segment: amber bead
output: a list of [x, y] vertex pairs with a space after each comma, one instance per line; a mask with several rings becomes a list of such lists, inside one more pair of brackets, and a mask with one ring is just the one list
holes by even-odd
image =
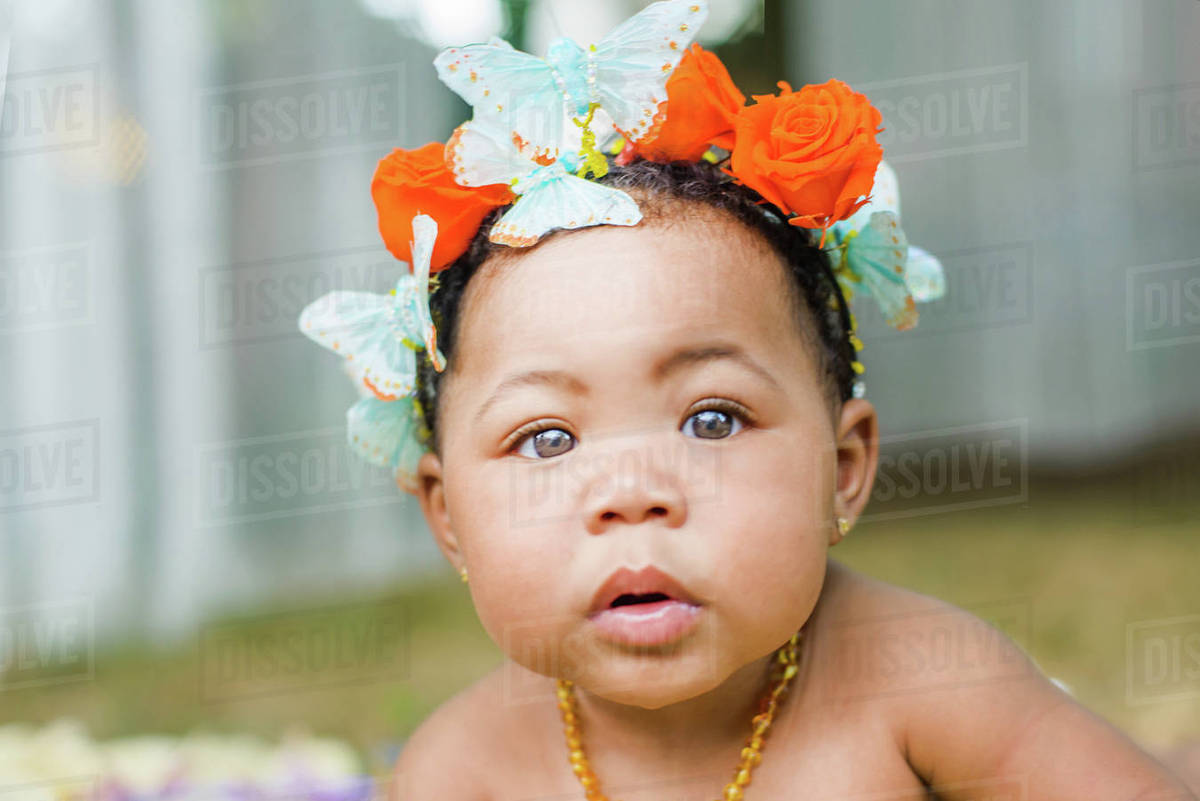
[[[726, 785], [720, 801], [743, 801], [743, 788], [751, 784], [751, 770], [761, 763], [763, 746], [778, 706], [778, 702], [797, 673], [796, 647], [800, 635], [797, 631], [775, 656], [782, 669], [772, 671], [769, 689], [759, 703], [760, 712], [752, 720], [752, 733], [740, 753], [740, 759], [733, 782]], [[568, 751], [569, 762], [585, 793], [587, 801], [609, 801], [599, 788], [599, 780], [591, 770], [583, 748], [572, 693], [572, 682], [559, 679], [556, 689], [557, 705], [561, 712]]]

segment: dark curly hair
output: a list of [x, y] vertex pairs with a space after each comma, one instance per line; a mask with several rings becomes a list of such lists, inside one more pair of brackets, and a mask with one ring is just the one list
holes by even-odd
[[[832, 273], [828, 255], [815, 245], [809, 231], [786, 223], [786, 215], [748, 187], [737, 185], [715, 165], [706, 161], [662, 163], [640, 160], [624, 166], [610, 163], [609, 173], [597, 182], [627, 191], [636, 199], [646, 222], [677, 218], [690, 203], [723, 211], [763, 237], [788, 267], [791, 306], [802, 334], [817, 356], [823, 390], [834, 413], [851, 397], [856, 376], [851, 366], [857, 357], [849, 339], [850, 321], [846, 301]], [[438, 345], [449, 362], [445, 373], [435, 371], [424, 350], [418, 352], [417, 399], [424, 418], [426, 445], [440, 455], [438, 399], [443, 380], [453, 370], [455, 345], [460, 326], [460, 309], [470, 280], [492, 255], [514, 249], [487, 239], [493, 225], [509, 207], [493, 209], [463, 255], [436, 276], [430, 296], [431, 315], [438, 332]]]

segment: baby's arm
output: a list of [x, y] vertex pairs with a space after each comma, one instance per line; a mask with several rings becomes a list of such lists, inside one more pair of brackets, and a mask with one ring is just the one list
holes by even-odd
[[[1112, 726], [1087, 710], [1045, 678], [1013, 642], [990, 631], [1001, 651], [995, 664], [1008, 666], [992, 680], [979, 681], [978, 672], [970, 676], [971, 683], [925, 695], [915, 694], [906, 704], [906, 751], [910, 765], [944, 799], [967, 799], [989, 795], [988, 786], [1021, 786], [1020, 798], [1033, 801], [1196, 801], [1195, 796], [1163, 767]], [[946, 605], [962, 626], [986, 637], [991, 627], [971, 614]], [[1015, 679], [1011, 665], [1024, 666]]]

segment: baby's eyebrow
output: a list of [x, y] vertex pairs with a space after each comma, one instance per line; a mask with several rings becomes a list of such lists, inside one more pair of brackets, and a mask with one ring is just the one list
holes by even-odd
[[782, 387], [774, 376], [759, 364], [740, 346], [729, 343], [715, 343], [701, 346], [685, 347], [675, 351], [656, 364], [652, 373], [659, 384], [673, 373], [685, 368], [719, 360], [731, 360], [757, 374], [776, 389], [782, 391]]
[[[728, 343], [713, 343], [700, 346], [686, 346], [673, 352], [657, 362], [651, 372], [656, 383], [662, 383], [671, 375], [684, 369], [720, 360], [728, 360], [739, 364], [762, 378], [776, 390], [783, 391], [777, 379], [772, 375], [739, 346]], [[519, 387], [532, 386], [548, 386], [557, 387], [578, 395], [585, 395], [589, 392], [587, 385], [570, 373], [559, 370], [535, 370], [512, 375], [504, 379], [480, 407], [475, 416], [477, 423], [503, 395]]]
[[519, 387], [530, 386], [552, 386], [559, 387], [578, 395], [585, 395], [588, 391], [587, 386], [574, 376], [566, 372], [554, 370], [536, 370], [517, 374], [510, 376], [500, 383], [490, 396], [481, 406], [475, 416], [477, 422], [484, 416], [488, 409], [496, 403], [501, 396]]

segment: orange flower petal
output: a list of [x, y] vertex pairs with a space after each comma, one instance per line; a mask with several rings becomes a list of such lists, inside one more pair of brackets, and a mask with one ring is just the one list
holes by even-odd
[[397, 149], [380, 161], [372, 181], [371, 190], [378, 214], [379, 230], [388, 249], [397, 259], [411, 263], [412, 218], [421, 213], [432, 216], [438, 224], [438, 234], [431, 260], [431, 274], [443, 269], [465, 252], [485, 216], [495, 207], [512, 203], [514, 196], [507, 185], [498, 184], [481, 187], [464, 187], [455, 182], [453, 174], [446, 164], [444, 144], [433, 142], [412, 151]]
[[703, 49], [699, 44], [693, 44], [684, 54], [666, 85], [668, 100], [664, 105], [662, 122], [635, 144], [637, 154], [648, 160], [660, 162], [700, 160], [711, 144], [732, 144], [732, 134], [737, 113], [745, 105], [745, 97], [737, 88], [724, 65], [716, 55]]
[[735, 124], [736, 136], [731, 159], [732, 174], [787, 213], [796, 215], [791, 223], [821, 229], [850, 215], [865, 203], [883, 150], [876, 140], [882, 117], [865, 96], [852, 91], [846, 84], [835, 79], [820, 85], [805, 86], [795, 93], [786, 82], [780, 81], [780, 95], [754, 96], [756, 103], [739, 111]]

